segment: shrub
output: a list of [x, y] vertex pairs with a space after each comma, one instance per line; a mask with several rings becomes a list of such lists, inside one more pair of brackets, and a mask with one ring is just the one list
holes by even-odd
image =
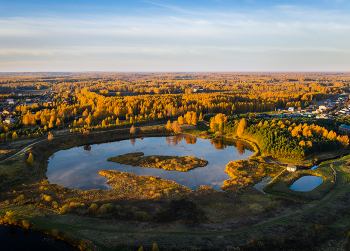
[[136, 212], [137, 211], [141, 211], [141, 209], [135, 206], [133, 206], [131, 210], [131, 211]]
[[166, 196], [170, 195], [169, 194], [169, 189], [164, 189], [163, 191]]
[[71, 210], [68, 204], [65, 204], [65, 205], [61, 207], [60, 212], [62, 214], [69, 212]]
[[69, 206], [72, 210], [73, 209], [77, 208], [80, 204], [75, 202], [70, 202]]
[[30, 226], [30, 222], [27, 220], [22, 220], [22, 223], [23, 227], [28, 229]]
[[53, 201], [52, 204], [55, 209], [59, 208], [58, 207], [58, 203], [55, 201]]
[[138, 214], [138, 218], [139, 217], [145, 220], [146, 220], [150, 219], [150, 215], [147, 213], [143, 211], [142, 211]]
[[59, 230], [53, 229], [51, 232], [52, 236], [56, 237], [56, 239], [59, 235]]
[[44, 200], [48, 202], [50, 202], [52, 200], [51, 196], [45, 195], [43, 195]]
[[221, 131], [216, 131], [215, 134], [215, 136], [221, 137], [223, 135]]
[[19, 196], [13, 200], [15, 203], [16, 203], [20, 202], [24, 200], [24, 195], [23, 194]]
[[261, 212], [265, 210], [264, 209], [262, 205], [255, 203], [253, 204], [251, 204], [249, 205], [250, 209], [254, 210], [255, 211]]
[[7, 214], [5, 215], [4, 220], [10, 224], [17, 224], [18, 221], [14, 213], [10, 211], [5, 213]]
[[114, 207], [115, 206], [111, 203], [107, 203], [109, 204], [104, 204], [100, 207], [99, 212], [102, 213], [109, 213], [113, 211]]
[[86, 137], [88, 137], [90, 134], [89, 130], [84, 130], [83, 132], [83, 136]]
[[98, 205], [94, 203], [92, 203], [88, 209], [89, 211], [93, 212], [97, 212], [98, 208]]
[[100, 213], [104, 214], [108, 212], [108, 210], [106, 204], [105, 204], [101, 205], [101, 206], [99, 210], [99, 214]]
[[154, 242], [152, 249], [152, 251], [159, 251], [159, 250], [158, 246], [156, 242]]

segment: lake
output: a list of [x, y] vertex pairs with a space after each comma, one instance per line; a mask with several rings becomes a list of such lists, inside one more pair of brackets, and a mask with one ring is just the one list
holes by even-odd
[[[231, 178], [224, 172], [227, 164], [231, 161], [245, 159], [254, 153], [253, 148], [247, 143], [238, 141], [234, 142], [227, 141], [178, 136], [162, 137], [140, 138], [108, 143], [76, 147], [66, 150], [62, 150], [57, 152], [49, 158], [48, 170], [46, 174], [50, 182], [73, 189], [85, 190], [98, 189], [105, 190], [114, 188], [105, 183], [109, 179], [98, 174], [98, 170], [113, 170], [133, 173], [137, 175], [147, 175], [156, 176], [179, 183], [192, 189], [195, 189], [202, 185], [212, 186], [215, 190], [220, 190], [224, 180]], [[143, 167], [136, 167], [107, 161], [108, 158], [132, 152], [144, 152], [145, 156], [154, 155], [187, 156], [192, 156], [206, 160], [210, 163], [207, 166], [194, 169], [187, 172], [171, 171], [166, 171], [162, 169]]]
[[309, 176], [304, 176], [300, 178], [291, 185], [290, 189], [294, 190], [295, 191], [310, 191], [314, 189], [322, 183], [323, 179], [317, 176], [313, 176], [307, 175]]

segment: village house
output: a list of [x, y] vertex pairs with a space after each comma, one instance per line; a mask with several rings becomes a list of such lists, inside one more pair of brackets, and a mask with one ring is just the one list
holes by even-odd
[[4, 123], [8, 124], [13, 123], [16, 121], [14, 120], [16, 119], [12, 118], [9, 117], [5, 119], [4, 122]]
[[350, 126], [343, 124], [341, 125], [340, 125], [338, 129], [343, 132], [350, 132]]
[[291, 164], [287, 165], [287, 171], [292, 172], [293, 172], [297, 171], [297, 167], [294, 165], [289, 165]]
[[7, 101], [9, 105], [13, 105], [14, 104], [14, 100], [12, 98], [8, 98], [10, 99], [7, 99]]

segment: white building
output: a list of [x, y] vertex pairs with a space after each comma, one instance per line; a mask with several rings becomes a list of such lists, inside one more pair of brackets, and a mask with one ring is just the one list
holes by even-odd
[[15, 119], [11, 118], [6, 118], [4, 122], [4, 123], [11, 124], [9, 123], [14, 123], [15, 121]]
[[287, 171], [292, 172], [293, 172], [297, 171], [297, 167], [293, 165], [287, 165]]
[[320, 109], [322, 111], [327, 109], [328, 108], [324, 105], [320, 105], [319, 107], [319, 111]]

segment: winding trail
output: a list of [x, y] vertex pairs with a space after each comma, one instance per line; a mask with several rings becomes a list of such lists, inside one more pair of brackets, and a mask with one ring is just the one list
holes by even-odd
[[28, 145], [11, 156], [5, 159], [0, 161], [0, 163], [4, 162], [18, 155], [23, 152], [28, 148], [34, 145], [43, 141], [47, 140], [48, 139], [43, 139], [38, 141], [37, 141]]

